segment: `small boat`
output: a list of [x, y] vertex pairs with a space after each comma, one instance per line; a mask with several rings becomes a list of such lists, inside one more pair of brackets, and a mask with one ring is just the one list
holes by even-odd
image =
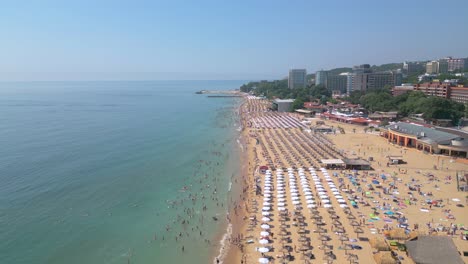
[[212, 217], [214, 221], [217, 221], [219, 219], [215, 216]]

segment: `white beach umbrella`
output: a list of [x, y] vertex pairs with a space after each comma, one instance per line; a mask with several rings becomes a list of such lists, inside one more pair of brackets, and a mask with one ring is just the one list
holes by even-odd
[[278, 198], [278, 202], [284, 202], [287, 200], [284, 198]]
[[268, 240], [264, 239], [260, 239], [259, 242], [261, 244], [267, 244], [270, 242]]
[[258, 247], [258, 252], [265, 253], [269, 252], [269, 248], [264, 247], [260, 247], [259, 249]]
[[278, 185], [277, 190], [283, 190], [286, 188], [283, 186], [279, 186]]
[[313, 195], [313, 193], [309, 190], [304, 190], [304, 194], [307, 195]]
[[265, 195], [266, 194], [268, 194], [272, 193], [272, 191], [267, 189], [268, 190], [264, 190]]
[[283, 194], [278, 194], [277, 197], [279, 198], [283, 198], [286, 196]]
[[317, 203], [313, 200], [306, 200], [306, 203], [309, 204], [315, 204]]
[[325, 199], [329, 197], [326, 195], [320, 195], [318, 196], [322, 199]]
[[277, 192], [277, 194], [284, 194], [285, 192], [285, 190], [283, 189], [278, 189]]
[[263, 201], [271, 201], [271, 198], [269, 198], [265, 197], [264, 199], [263, 197]]
[[299, 197], [297, 196], [292, 196], [291, 199], [294, 200], [299, 200]]
[[268, 216], [271, 214], [268, 212], [262, 212], [262, 216]]
[[283, 202], [279, 202], [278, 201], [277, 206], [282, 207], [286, 206], [285, 205], [285, 203]]
[[342, 208], [344, 208], [349, 207], [345, 204], [340, 204], [339, 206]]
[[339, 199], [343, 199], [343, 196], [339, 195], [335, 195], [335, 198]]
[[307, 208], [315, 208], [318, 207], [314, 204], [309, 204], [308, 203]]
[[266, 224], [262, 224], [261, 227], [263, 229], [270, 229], [270, 226]]
[[278, 210], [280, 211], [284, 211], [287, 209], [284, 207], [278, 207]]
[[340, 203], [345, 203], [347, 202], [343, 199], [338, 199], [336, 200]]
[[313, 199], [313, 196], [311, 195], [305, 195], [305, 198], [309, 200], [309, 199]]
[[332, 192], [333, 194], [334, 196], [335, 194], [335, 198], [337, 195], [340, 195], [340, 193], [336, 191]]
[[263, 197], [267, 197], [267, 198], [271, 197], [271, 194], [267, 193], [263, 195], [265, 196]]
[[264, 202], [263, 205], [264, 206], [269, 206], [272, 204], [268, 202]]
[[260, 219], [264, 222], [268, 222], [272, 220], [271, 219], [267, 217], [262, 217], [262, 219]]
[[323, 207], [326, 208], [330, 208], [333, 206], [330, 204], [324, 204]]
[[269, 187], [273, 186], [269, 183], [265, 183], [264, 186]]
[[321, 199], [322, 203], [328, 203], [331, 201], [327, 199], [322, 199], [322, 201]]
[[296, 205], [300, 204], [300, 201], [296, 200], [295, 200], [291, 202], [294, 204], [292, 205]]
[[319, 197], [323, 196], [326, 196], [326, 192], [322, 191], [316, 192], [319, 193], [317, 194], [321, 196]]
[[262, 236], [269, 236], [269, 232], [263, 231], [261, 231], [260, 234]]
[[259, 260], [258, 260], [260, 264], [265, 264], [269, 263], [269, 259], [267, 258], [259, 258]]
[[262, 209], [262, 211], [269, 211], [272, 209], [270, 207], [266, 206], [265, 205]]

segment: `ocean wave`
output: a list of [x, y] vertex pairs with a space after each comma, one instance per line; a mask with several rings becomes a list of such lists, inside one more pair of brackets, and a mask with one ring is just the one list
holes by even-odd
[[[224, 259], [227, 255], [229, 250], [230, 244], [230, 239], [232, 235], [232, 225], [233, 224], [229, 223], [226, 230], [226, 233], [225, 233], [220, 241], [220, 247], [218, 256], [213, 260], [213, 264], [222, 263], [224, 263]], [[219, 262], [216, 261], [219, 260]]]

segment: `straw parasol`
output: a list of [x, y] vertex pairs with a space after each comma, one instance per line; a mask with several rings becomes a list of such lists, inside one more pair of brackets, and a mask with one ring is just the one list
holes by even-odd
[[347, 260], [351, 261], [350, 262], [350, 263], [354, 263], [358, 261], [359, 257], [358, 259], [358, 255], [354, 254], [348, 254], [347, 256]]
[[376, 249], [379, 251], [389, 251], [390, 249], [390, 247], [388, 245], [382, 238], [374, 236], [369, 239], [369, 244], [370, 242], [371, 247]]
[[381, 251], [375, 254], [374, 255], [374, 260], [375, 260], [377, 264], [395, 264], [397, 263], [395, 259], [393, 257], [390, 251]]
[[319, 240], [323, 241], [321, 242], [329, 241], [329, 237], [325, 235], [320, 235]]
[[400, 228], [395, 228], [397, 229], [394, 229], [389, 232], [389, 236], [390, 238], [398, 240], [398, 241], [407, 239], [408, 237], [404, 229]]
[[334, 229], [335, 232], [340, 233], [345, 233], [345, 229], [341, 226], [337, 227]]
[[301, 251], [306, 251], [310, 249], [310, 246], [306, 245], [302, 245], [299, 249]]
[[359, 238], [359, 234], [365, 233], [364, 232], [364, 230], [360, 227], [356, 227], [354, 230], [354, 231], [357, 235], [358, 239]]
[[345, 251], [345, 255], [347, 255], [347, 250], [351, 250], [354, 248], [349, 244], [345, 244], [344, 243], [343, 248]]
[[356, 219], [356, 217], [352, 214], [348, 214], [347, 218], [350, 219]]
[[340, 225], [341, 227], [342, 223], [338, 220], [337, 219], [333, 220], [332, 224], [336, 226]]
[[348, 236], [344, 235], [343, 235], [339, 237], [339, 239], [341, 242], [342, 245], [344, 241], [348, 241], [349, 240]]
[[317, 229], [317, 233], [327, 233], [327, 230], [323, 228], [321, 228], [321, 227]]

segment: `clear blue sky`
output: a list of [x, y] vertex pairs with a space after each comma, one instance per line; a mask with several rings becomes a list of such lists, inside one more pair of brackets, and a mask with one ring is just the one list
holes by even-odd
[[97, 0], [93, 1], [44, 1], [2, 1], [0, 12], [0, 80], [123, 79], [269, 79], [285, 77], [289, 68], [305, 68], [310, 72], [322, 69], [366, 63], [377, 64], [407, 60], [433, 59], [449, 55], [468, 57], [468, 0], [433, 1], [429, 0], [382, 1], [378, 0], [309, 1], [262, 1], [258, 0], [240, 1], [118, 1]]

